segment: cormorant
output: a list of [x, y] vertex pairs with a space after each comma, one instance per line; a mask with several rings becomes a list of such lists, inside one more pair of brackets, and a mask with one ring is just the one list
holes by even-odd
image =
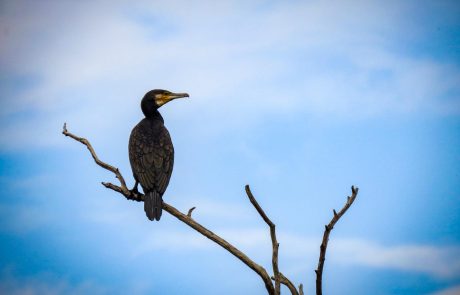
[[145, 118], [138, 123], [132, 130], [129, 141], [129, 158], [134, 178], [136, 182], [133, 191], [137, 192], [138, 183], [140, 183], [145, 194], [144, 209], [149, 220], [160, 220], [162, 212], [162, 197], [168, 185], [173, 168], [174, 156], [174, 150], [170, 135], [164, 124], [164, 120], [158, 110], [163, 105], [176, 98], [189, 97], [188, 93], [173, 93], [166, 90], [156, 89], [150, 91], [145, 94], [141, 102], [141, 108]]

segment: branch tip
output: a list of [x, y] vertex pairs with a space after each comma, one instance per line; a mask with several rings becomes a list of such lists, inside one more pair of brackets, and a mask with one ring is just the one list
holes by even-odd
[[322, 295], [322, 276], [327, 247], [329, 239], [330, 234], [335, 225], [351, 206], [356, 198], [359, 189], [352, 186], [352, 195], [347, 197], [347, 201], [341, 210], [338, 213], [334, 208], [333, 211], [334, 215], [329, 224], [325, 225], [325, 230], [323, 236], [322, 242], [320, 246], [320, 254], [318, 262], [318, 266], [315, 271], [316, 275], [316, 295]]
[[257, 201], [251, 191], [250, 187], [247, 183], [245, 186], [245, 190], [249, 200], [264, 221], [269, 227], [270, 231], [270, 235], [272, 243], [272, 265], [274, 276], [275, 282], [274, 295], [280, 295], [280, 284], [290, 280], [284, 279], [280, 276], [283, 275], [279, 272], [278, 261], [278, 256], [279, 244], [276, 237], [276, 229], [275, 224], [271, 221]]
[[197, 207], [193, 207], [189, 209], [187, 215], [190, 219], [191, 218], [193, 210], [197, 209], [195, 208]]

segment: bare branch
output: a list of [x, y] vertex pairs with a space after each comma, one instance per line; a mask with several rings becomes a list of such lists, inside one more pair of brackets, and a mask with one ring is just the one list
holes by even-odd
[[[225, 240], [195, 221], [191, 217], [191, 213], [194, 208], [190, 209], [187, 215], [182, 213], [172, 206], [164, 202], [163, 203], [163, 209], [198, 232], [219, 245], [236, 257], [259, 275], [263, 281], [267, 290], [269, 295], [275, 295], [275, 290], [270, 277], [264, 268], [250, 259], [247, 255], [242, 252]], [[105, 169], [114, 173], [120, 182], [121, 186], [118, 186], [111, 183], [102, 183], [105, 187], [113, 190], [125, 196], [128, 200], [132, 200], [140, 202], [144, 200], [144, 195], [130, 191], [126, 186], [124, 179], [119, 170], [119, 169], [101, 161], [97, 156], [89, 141], [83, 138], [78, 137], [67, 131], [65, 123], [63, 129], [63, 134], [72, 138], [75, 140], [80, 142], [87, 147], [96, 163]]]
[[245, 188], [247, 194], [250, 201], [254, 206], [257, 211], [261, 216], [265, 222], [270, 226], [268, 227], [273, 227], [275, 226], [273, 222], [269, 219], [265, 213], [256, 200], [251, 191], [249, 185], [246, 185]]
[[[219, 245], [236, 257], [259, 275], [263, 281], [267, 290], [269, 295], [276, 295], [280, 294], [280, 284], [286, 285], [293, 295], [303, 295], [303, 285], [299, 284], [299, 292], [288, 278], [279, 272], [278, 263], [278, 256], [279, 244], [276, 238], [275, 224], [269, 219], [254, 197], [248, 185], [246, 185], [246, 192], [250, 201], [256, 209], [259, 214], [269, 227], [272, 243], [272, 263], [274, 276], [271, 278], [263, 267], [253, 261], [246, 255], [228, 242], [192, 219], [191, 215], [195, 207], [190, 208], [187, 214], [184, 214], [169, 204], [163, 202], [163, 209], [198, 232]], [[64, 124], [62, 133], [67, 136], [85, 145], [90, 152], [96, 164], [105, 169], [112, 172], [120, 182], [120, 186], [115, 185], [107, 182], [101, 182], [105, 187], [115, 191], [123, 195], [126, 199], [140, 202], [144, 201], [144, 195], [128, 189], [125, 181], [119, 169], [100, 160], [88, 140], [77, 136], [69, 132]], [[323, 237], [318, 265], [316, 271], [316, 295], [322, 295], [322, 276], [327, 246], [330, 233], [337, 222], [345, 213], [354, 202], [358, 193], [358, 188], [352, 187], [352, 195], [348, 197], [345, 205], [338, 213], [333, 209], [333, 217], [329, 224], [325, 226], [325, 231]], [[275, 280], [275, 288], [272, 283], [271, 279]]]
[[275, 224], [270, 220], [256, 200], [251, 191], [249, 185], [245, 185], [245, 189], [248, 197], [250, 201], [253, 205], [264, 221], [266, 222], [270, 229], [270, 234], [272, 242], [272, 265], [274, 274], [275, 284], [275, 293], [276, 295], [280, 294], [280, 288], [281, 278], [278, 265], [278, 257], [279, 243], [277, 242]]
[[303, 284], [300, 284], [299, 287], [299, 295], [304, 295], [303, 286]]
[[86, 146], [90, 152], [93, 158], [97, 165], [101, 166], [101, 167], [114, 173], [116, 177], [120, 182], [121, 186], [121, 189], [126, 193], [129, 191], [126, 185], [126, 183], [123, 177], [119, 171], [119, 169], [104, 162], [99, 159], [90, 143], [87, 139], [76, 136], [68, 131], [66, 127], [66, 123], [64, 123], [63, 129], [62, 133], [66, 136], [70, 137], [77, 141], [78, 141]]
[[[299, 295], [295, 286], [291, 281], [280, 272], [279, 275], [280, 279], [280, 283], [286, 286], [290, 291], [292, 295]], [[272, 276], [272, 280], [275, 280], [275, 277]]]
[[123, 191], [122, 187], [115, 185], [111, 183], [102, 182], [101, 184], [107, 188], [113, 190], [122, 194], [127, 200], [131, 200], [139, 202], [143, 202], [144, 200], [144, 195], [140, 193], [135, 193], [129, 190], [127, 192]]
[[187, 215], [187, 216], [191, 218], [192, 213], [195, 208], [196, 210], [196, 207], [193, 207], [189, 209]]
[[182, 213], [167, 203], [163, 203], [163, 209], [189, 226], [227, 250], [228, 251], [252, 269], [261, 277], [265, 284], [267, 290], [269, 294], [274, 294], [274, 290], [270, 278], [268, 274], [264, 268], [253, 261], [246, 255], [228, 242], [211, 231], [207, 229], [186, 215]]
[[335, 225], [338, 221], [345, 213], [348, 210], [355, 200], [357, 196], [359, 188], [351, 187], [352, 195], [347, 197], [347, 201], [343, 208], [337, 213], [334, 209], [333, 211], [334, 215], [329, 224], [325, 225], [325, 229], [322, 242], [320, 248], [320, 255], [317, 269], [315, 270], [316, 276], [316, 295], [322, 295], [322, 276], [325, 258], [329, 237], [330, 233]]

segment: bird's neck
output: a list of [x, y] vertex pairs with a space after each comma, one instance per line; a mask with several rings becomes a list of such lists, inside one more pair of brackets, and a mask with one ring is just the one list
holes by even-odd
[[141, 102], [141, 107], [142, 111], [146, 118], [153, 118], [157, 116], [161, 116], [158, 111], [158, 107], [155, 103], [153, 99], [149, 99], [145, 97], [144, 97]]
[[160, 113], [156, 108], [155, 110], [148, 112], [144, 112], [145, 118], [151, 121], [156, 121], [156, 120], [160, 121], [164, 123], [163, 117], [162, 117]]

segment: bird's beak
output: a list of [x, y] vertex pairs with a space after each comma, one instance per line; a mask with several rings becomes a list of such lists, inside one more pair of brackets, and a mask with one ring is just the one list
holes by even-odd
[[189, 97], [189, 94], [187, 93], [172, 93], [166, 96], [170, 99], [168, 101], [179, 98]]
[[189, 94], [187, 93], [168, 93], [170, 94], [165, 94], [157, 95], [155, 98], [156, 104], [159, 106], [161, 106], [171, 101], [172, 100], [180, 98], [189, 97]]

